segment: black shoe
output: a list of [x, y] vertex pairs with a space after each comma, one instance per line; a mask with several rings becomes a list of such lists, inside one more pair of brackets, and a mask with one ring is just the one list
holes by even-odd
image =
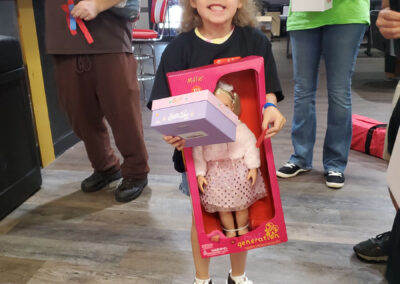
[[99, 191], [114, 181], [119, 180], [121, 177], [121, 171], [113, 167], [108, 170], [99, 172], [100, 171], [96, 171], [90, 176], [81, 182], [81, 189], [82, 191], [87, 193]]
[[310, 170], [303, 169], [291, 162], [287, 162], [286, 164], [279, 169], [276, 173], [277, 176], [283, 178], [288, 178], [293, 177], [297, 175], [302, 172], [306, 172]]
[[246, 276], [241, 280], [238, 282], [234, 281], [231, 277], [231, 275], [229, 272], [228, 276], [228, 280], [227, 278], [226, 284], [253, 284], [253, 281], [249, 280]]
[[325, 173], [326, 185], [331, 188], [335, 189], [339, 189], [343, 187], [345, 180], [344, 174], [340, 172], [334, 171], [328, 171], [328, 173]]
[[358, 244], [353, 247], [353, 249], [357, 256], [362, 260], [368, 262], [386, 262], [388, 258], [388, 247], [391, 231], [377, 235], [375, 238], [371, 238]]
[[133, 200], [140, 196], [143, 190], [146, 186], [148, 182], [147, 177], [143, 179], [139, 180], [125, 179], [125, 177], [117, 188], [115, 192], [115, 197], [116, 201], [123, 202], [128, 202]]

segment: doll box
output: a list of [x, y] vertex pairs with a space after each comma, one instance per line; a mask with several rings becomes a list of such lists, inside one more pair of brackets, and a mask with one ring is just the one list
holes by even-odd
[[333, 0], [292, 0], [291, 5], [292, 12], [319, 12], [324, 11], [332, 8], [333, 2]]
[[165, 135], [178, 136], [186, 139], [185, 147], [231, 142], [235, 140], [236, 136], [236, 126], [239, 122], [237, 116], [223, 104], [208, 90], [201, 91], [152, 101], [152, 118], [151, 127]]
[[[222, 227], [216, 213], [212, 214], [205, 211], [201, 204], [191, 147], [184, 148], [185, 167], [190, 189], [191, 200], [201, 255], [205, 257], [211, 257], [243, 251], [281, 243], [287, 241], [287, 236], [273, 156], [270, 139], [266, 139], [260, 148], [261, 173], [266, 185], [267, 197], [256, 201], [249, 209], [249, 224], [252, 230], [244, 235], [228, 239], [222, 232]], [[240, 121], [246, 124], [257, 138], [262, 133], [262, 107], [265, 102], [265, 88], [264, 61], [262, 57], [256, 56], [250, 56], [238, 60], [224, 59], [219, 60], [223, 64], [215, 64], [166, 74], [168, 81], [171, 95], [175, 96], [201, 90], [214, 91], [219, 80], [223, 81], [234, 86], [234, 90], [239, 94], [241, 108]]]

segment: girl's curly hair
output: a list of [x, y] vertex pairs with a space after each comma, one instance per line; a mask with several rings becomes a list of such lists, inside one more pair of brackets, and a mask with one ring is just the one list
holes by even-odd
[[[250, 26], [254, 27], [257, 23], [256, 16], [257, 10], [257, 6], [254, 0], [238, 0], [242, 2], [242, 7], [238, 9], [232, 20], [233, 25], [242, 27], [246, 26]], [[189, 0], [181, 0], [181, 5], [183, 8], [182, 20], [181, 25], [181, 31], [186, 32], [191, 30], [202, 25], [202, 21], [196, 9], [192, 7]]]

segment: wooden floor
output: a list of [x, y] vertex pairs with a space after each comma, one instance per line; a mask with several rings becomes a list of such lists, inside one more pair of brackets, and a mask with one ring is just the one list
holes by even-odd
[[[150, 112], [143, 107], [145, 137], [150, 156], [151, 171], [148, 186], [141, 197], [131, 203], [123, 204], [114, 201], [113, 187], [91, 194], [85, 194], [80, 191], [80, 181], [92, 172], [81, 142], [76, 145], [43, 170], [43, 188], [0, 223], [0, 283], [36, 284], [59, 283], [187, 283], [192, 283], [194, 274], [189, 237], [191, 210], [189, 199], [178, 191], [179, 177], [172, 168], [170, 147], [162, 142], [160, 136], [149, 128]], [[287, 243], [250, 251], [247, 270], [248, 275], [256, 284], [339, 283], [383, 283], [384, 265], [361, 263], [352, 252], [353, 244], [390, 229], [394, 214], [385, 183], [386, 164], [382, 160], [352, 151], [346, 173], [346, 184], [343, 189], [337, 191], [329, 189], [323, 184], [322, 147], [325, 126], [327, 105], [325, 71], [321, 68], [320, 87], [318, 91], [318, 128], [314, 159], [315, 170], [289, 180], [279, 180], [281, 195], [289, 239]], [[383, 72], [383, 58], [375, 51], [373, 57], [366, 57], [361, 50], [353, 80], [353, 112], [387, 122], [390, 114], [390, 104], [396, 83], [385, 79]], [[285, 57], [286, 42], [282, 39], [272, 43], [286, 99], [278, 106], [288, 118], [288, 124], [273, 141], [276, 167], [287, 161], [292, 150], [290, 135], [293, 101], [293, 88], [291, 60]], [[212, 259], [212, 277], [217, 284], [224, 283], [229, 269], [228, 257]]]

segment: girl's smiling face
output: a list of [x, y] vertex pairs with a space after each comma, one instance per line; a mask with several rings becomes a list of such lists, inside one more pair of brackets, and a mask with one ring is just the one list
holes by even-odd
[[203, 26], [200, 29], [201, 33], [205, 36], [215, 35], [220, 36], [224, 36], [230, 32], [232, 28], [232, 19], [236, 13], [237, 9], [242, 7], [242, 4], [240, 0], [190, 0], [191, 6], [196, 9], [203, 22]]

